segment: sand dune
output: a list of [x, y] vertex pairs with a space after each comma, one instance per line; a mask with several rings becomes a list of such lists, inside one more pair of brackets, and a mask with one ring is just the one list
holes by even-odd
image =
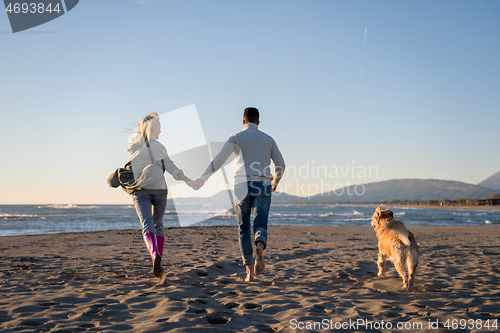
[[[395, 327], [398, 322], [414, 326], [410, 331], [446, 332], [442, 325], [447, 321], [476, 319], [500, 322], [500, 270], [498, 263], [500, 252], [500, 225], [467, 227], [411, 227], [421, 248], [420, 262], [416, 279], [416, 292], [404, 293], [402, 282], [391, 263], [388, 264], [386, 277], [376, 277], [377, 242], [371, 227], [270, 227], [270, 242], [266, 256], [267, 264], [265, 274], [252, 283], [243, 283], [244, 273], [237, 244], [236, 227], [209, 227], [168, 229], [165, 253], [166, 283], [159, 286], [151, 271], [151, 265], [139, 230], [7, 237], [0, 237], [0, 331], [5, 332], [122, 332], [270, 332], [323, 331], [313, 324], [330, 321], [330, 325], [357, 320], [390, 323]], [[374, 327], [371, 331], [365, 326], [350, 327], [345, 332], [384, 332], [389, 330]], [[428, 324], [438, 321], [440, 329], [428, 330]], [[474, 331], [468, 328], [454, 332]]]

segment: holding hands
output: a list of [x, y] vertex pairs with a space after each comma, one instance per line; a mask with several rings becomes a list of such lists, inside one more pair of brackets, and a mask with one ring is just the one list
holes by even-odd
[[197, 184], [198, 188], [196, 189], [200, 189], [205, 183], [205, 181], [201, 178], [196, 179], [194, 182]]
[[192, 180], [188, 178], [189, 179], [185, 180], [186, 185], [187, 185], [193, 189], [194, 190], [198, 190], [203, 186], [205, 182], [203, 179], [199, 178], [195, 180]]
[[195, 190], [199, 190], [200, 186], [198, 186], [198, 185], [195, 181], [191, 180], [187, 181], [186, 180], [186, 184], [190, 187]]
[[[203, 186], [204, 182], [202, 179], [200, 179], [200, 178], [195, 181], [184, 175], [184, 173], [180, 173], [177, 175], [179, 179], [184, 181], [188, 186], [195, 190], [198, 190]], [[199, 182], [199, 180], [201, 180], [203, 183]]]

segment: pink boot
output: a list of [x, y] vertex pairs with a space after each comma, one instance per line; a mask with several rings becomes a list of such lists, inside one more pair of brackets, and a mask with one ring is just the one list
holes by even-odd
[[163, 258], [164, 241], [165, 236], [156, 236], [158, 252], [161, 258], [162, 256]]
[[158, 251], [160, 256], [163, 257], [164, 241], [165, 236], [156, 236], [157, 242]]
[[147, 233], [143, 235], [144, 240], [149, 253], [153, 261], [154, 275], [159, 278], [164, 274], [163, 270], [161, 266], [161, 256], [159, 251], [158, 250], [157, 240], [155, 234], [149, 231]]

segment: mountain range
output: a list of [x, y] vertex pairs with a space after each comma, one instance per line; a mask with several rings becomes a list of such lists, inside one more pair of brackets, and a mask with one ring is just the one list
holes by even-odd
[[493, 175], [489, 177], [483, 181], [477, 184], [479, 186], [498, 191], [500, 191], [500, 172], [498, 172]]
[[402, 200], [456, 200], [461, 198], [468, 199], [483, 199], [497, 193], [497, 191], [476, 185], [463, 183], [458, 181], [452, 181], [429, 179], [396, 179], [365, 184], [362, 186], [351, 186], [341, 191], [332, 192], [320, 194], [309, 198], [308, 202], [372, 202]]
[[[500, 171], [476, 185], [457, 181], [452, 181], [432, 179], [396, 179], [351, 186], [339, 189], [334, 192], [321, 193], [307, 198], [276, 192], [273, 196], [273, 202], [288, 202], [292, 203], [301, 202], [321, 203], [368, 202], [378, 202], [398, 200], [447, 200], [470, 199], [484, 199], [500, 192]], [[227, 191], [222, 191], [209, 198], [215, 202], [220, 202], [222, 198], [227, 198]], [[196, 198], [187, 198], [184, 200], [192, 202]]]

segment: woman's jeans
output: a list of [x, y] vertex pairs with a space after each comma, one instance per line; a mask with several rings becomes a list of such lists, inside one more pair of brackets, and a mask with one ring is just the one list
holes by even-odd
[[134, 205], [142, 226], [142, 234], [144, 235], [149, 231], [153, 232], [157, 236], [164, 236], [164, 228], [163, 219], [167, 202], [167, 194], [138, 194], [133, 196]]
[[[265, 248], [267, 244], [267, 230], [268, 218], [271, 201], [271, 186], [261, 181], [249, 181], [246, 183], [235, 184], [235, 195], [240, 198], [240, 202], [235, 206], [239, 235], [239, 244], [244, 264], [249, 265], [253, 265], [253, 249], [251, 240], [250, 223], [250, 217], [253, 210], [253, 227], [255, 244], [260, 241], [263, 242]], [[238, 194], [247, 192], [245, 196], [238, 196]], [[241, 188], [246, 186], [248, 188]]]

